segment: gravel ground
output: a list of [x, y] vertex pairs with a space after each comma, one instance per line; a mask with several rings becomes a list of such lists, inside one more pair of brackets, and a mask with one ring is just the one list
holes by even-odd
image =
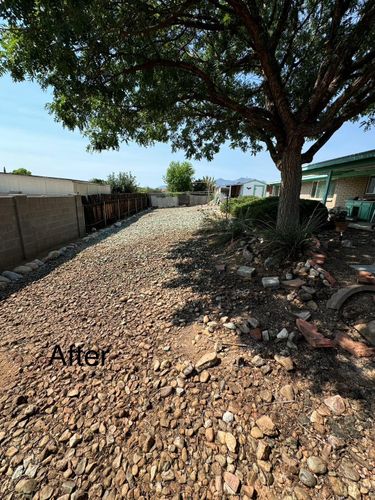
[[[208, 208], [177, 208], [152, 211], [132, 219], [120, 230], [103, 232], [94, 243], [67, 260], [56, 261], [50, 273], [17, 288], [0, 303], [0, 498], [71, 499], [163, 498], [168, 499], [242, 498], [289, 499], [329, 498], [375, 498], [374, 461], [373, 385], [363, 372], [358, 376], [358, 390], [345, 392], [345, 376], [355, 376], [355, 366], [338, 380], [329, 380], [341, 359], [299, 348], [298, 352], [287, 352], [278, 344], [266, 346], [250, 338], [258, 305], [267, 303], [268, 293], [251, 297], [249, 283], [229, 273], [220, 273], [216, 268], [219, 253], [203, 238], [193, 234], [203, 223]], [[69, 346], [75, 345], [73, 364], [69, 364]], [[325, 373], [325, 384], [316, 376], [319, 370]], [[77, 361], [77, 350], [81, 348], [81, 367]], [[263, 325], [266, 315], [257, 319]]]

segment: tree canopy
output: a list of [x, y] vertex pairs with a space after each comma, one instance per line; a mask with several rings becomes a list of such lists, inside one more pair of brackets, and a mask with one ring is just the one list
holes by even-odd
[[31, 171], [25, 168], [19, 168], [12, 171], [12, 174], [19, 175], [25, 175], [30, 176], [32, 175]]
[[164, 180], [166, 182], [168, 190], [174, 192], [180, 192], [191, 191], [193, 182], [194, 169], [191, 163], [187, 161], [182, 162], [172, 161], [169, 165]]
[[296, 0], [206, 0], [202, 1], [180, 0], [75, 1], [43, 0], [39, 2], [4, 0], [1, 5], [3, 58], [2, 70], [10, 70], [15, 79], [34, 78], [44, 87], [53, 86], [53, 101], [49, 108], [66, 127], [80, 129], [89, 139], [93, 149], [118, 148], [121, 141], [135, 141], [142, 145], [168, 140], [174, 149], [184, 149], [188, 157], [211, 159], [223, 143], [255, 154], [263, 147], [267, 148], [282, 177], [280, 208], [284, 225], [288, 218], [295, 220], [301, 179], [301, 163], [312, 161], [314, 155], [346, 121], [364, 118], [367, 125], [374, 123], [375, 77], [375, 3], [370, 0], [307, 0], [303, 2]]
[[113, 173], [108, 176], [106, 183], [110, 185], [112, 193], [135, 193], [138, 189], [136, 178], [131, 172], [120, 172], [117, 174]]

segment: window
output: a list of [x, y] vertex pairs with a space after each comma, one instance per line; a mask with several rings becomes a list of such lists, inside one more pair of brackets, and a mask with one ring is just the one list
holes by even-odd
[[318, 181], [314, 181], [313, 184], [311, 192], [311, 197], [313, 198], [320, 199], [323, 197], [324, 191], [324, 183]]
[[[322, 199], [325, 193], [326, 186], [326, 182], [325, 180], [323, 181], [317, 181], [313, 182], [313, 185], [311, 191], [311, 197], [317, 199]], [[335, 181], [331, 181], [328, 193], [327, 198], [332, 198], [334, 194], [336, 186], [336, 182]]]
[[369, 182], [367, 189], [367, 193], [365, 194], [375, 194], [375, 176], [371, 176]]

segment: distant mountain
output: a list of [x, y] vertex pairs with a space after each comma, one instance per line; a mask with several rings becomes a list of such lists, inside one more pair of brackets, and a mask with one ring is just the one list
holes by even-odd
[[253, 178], [239, 178], [235, 180], [228, 180], [220, 178], [216, 180], [216, 185], [219, 187], [233, 185], [239, 184], [243, 184], [246, 182], [248, 182], [254, 180]]

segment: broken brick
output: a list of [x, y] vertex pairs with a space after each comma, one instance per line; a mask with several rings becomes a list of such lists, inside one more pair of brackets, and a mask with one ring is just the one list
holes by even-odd
[[297, 326], [299, 330], [309, 344], [310, 345], [315, 348], [333, 348], [334, 344], [332, 340], [328, 339], [318, 332], [317, 327], [313, 324], [309, 323], [302, 319], [298, 318], [296, 321]]
[[375, 356], [375, 348], [371, 348], [367, 346], [363, 343], [358, 341], [354, 341], [350, 336], [342, 332], [340, 332], [335, 335], [335, 344], [339, 345], [343, 349], [357, 357], [370, 357]]
[[250, 337], [258, 341], [262, 341], [262, 332], [260, 328], [253, 328], [255, 329], [251, 329], [249, 333]]

